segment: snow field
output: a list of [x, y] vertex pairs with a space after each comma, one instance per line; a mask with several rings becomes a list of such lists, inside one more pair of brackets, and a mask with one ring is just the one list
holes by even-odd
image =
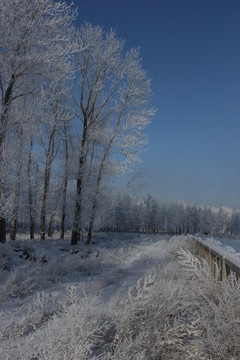
[[[194, 255], [194, 244], [189, 236], [170, 237], [126, 234], [95, 234], [93, 246], [87, 251], [83, 245], [71, 248], [68, 241], [53, 240], [32, 242], [27, 241], [9, 242], [1, 248], [1, 257], [0, 350], [0, 359], [49, 360], [63, 359], [70, 360], [113, 360], [206, 359], [239, 359], [240, 353], [240, 299], [239, 286], [233, 277], [223, 284], [216, 283], [209, 273], [207, 264]], [[27, 248], [32, 260], [18, 257], [21, 251], [16, 250]]]

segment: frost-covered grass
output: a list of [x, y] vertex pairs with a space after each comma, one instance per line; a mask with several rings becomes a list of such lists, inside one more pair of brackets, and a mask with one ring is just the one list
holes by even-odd
[[[81, 245], [71, 248], [68, 241], [49, 240], [45, 242], [38, 241], [34, 243], [22, 240], [15, 243], [8, 243], [1, 248], [1, 263], [0, 359], [49, 360], [145, 360], [178, 359], [240, 359], [240, 294], [239, 285], [232, 276], [224, 283], [217, 283], [210, 274], [206, 262], [196, 257], [194, 242], [187, 236], [168, 238], [159, 236], [115, 234], [97, 234], [94, 238], [94, 243], [88, 251]], [[26, 259], [19, 256], [23, 247], [27, 248], [31, 256]]]

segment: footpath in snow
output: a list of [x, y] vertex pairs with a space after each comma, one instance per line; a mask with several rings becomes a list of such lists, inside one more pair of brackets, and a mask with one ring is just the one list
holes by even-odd
[[18, 241], [1, 245], [1, 265], [3, 272], [1, 273], [0, 316], [1, 326], [0, 331], [1, 349], [1, 359], [5, 360], [7, 355], [17, 359], [21, 348], [23, 352], [30, 337], [45, 326], [53, 316], [60, 313], [60, 308], [71, 301], [69, 297], [74, 288], [75, 297], [91, 299], [91, 306], [105, 308], [113, 301], [121, 288], [128, 288], [136, 283], [139, 278], [147, 274], [165, 258], [167, 243], [167, 239], [163, 239], [157, 236], [123, 235], [107, 235], [96, 235], [88, 253], [82, 244], [71, 248], [69, 239], [62, 241], [56, 240], [36, 241], [32, 242], [25, 240]]

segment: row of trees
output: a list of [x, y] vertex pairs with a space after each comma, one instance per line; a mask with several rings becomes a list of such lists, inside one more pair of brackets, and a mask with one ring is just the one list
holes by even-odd
[[[225, 207], [215, 208], [192, 205], [187, 205], [182, 202], [164, 203], [159, 202], [150, 195], [146, 196], [143, 200], [131, 195], [127, 193], [116, 193], [113, 189], [110, 193], [108, 187], [102, 189], [100, 199], [96, 208], [95, 227], [96, 231], [125, 232], [156, 233], [167, 234], [184, 234], [189, 233], [194, 234], [198, 233], [210, 235], [240, 235], [240, 210], [235, 210]], [[64, 235], [62, 226], [64, 220], [64, 229], [71, 230], [74, 217], [73, 211], [75, 203], [75, 186], [71, 186], [71, 180], [70, 182], [66, 204], [59, 200], [66, 195], [62, 191], [63, 187], [61, 186], [54, 192], [48, 196], [49, 204], [47, 208], [46, 217], [48, 225], [47, 235], [51, 237], [54, 231], [58, 231], [61, 239]], [[82, 234], [88, 232], [89, 218], [91, 214], [91, 204], [86, 201], [83, 208], [84, 210], [81, 220], [81, 230]], [[25, 231], [29, 228], [29, 221], [27, 207], [21, 211], [18, 217], [18, 227], [20, 232]], [[12, 226], [11, 219], [7, 218], [7, 225], [11, 231]], [[36, 208], [36, 217], [40, 219], [40, 209]], [[40, 223], [36, 221], [36, 230], [40, 230]], [[62, 214], [66, 214], [66, 219], [63, 219]], [[64, 212], [60, 204], [65, 206]], [[55, 207], [58, 202], [59, 206]]]
[[123, 41], [119, 40], [113, 30], [107, 33], [99, 26], [94, 27], [87, 23], [76, 29], [74, 24], [77, 14], [73, 6], [60, 1], [48, 0], [1, 0], [0, 5], [0, 96], [0, 242], [6, 242], [6, 226], [9, 226], [11, 240], [15, 239], [19, 222], [28, 227], [32, 240], [36, 231], [40, 232], [41, 239], [45, 238], [48, 224], [48, 236], [52, 235], [56, 222], [60, 228], [60, 235], [63, 239], [66, 224], [72, 228], [72, 244], [76, 244], [80, 239], [83, 225], [88, 229], [86, 243], [90, 244], [92, 232], [100, 202], [104, 205], [104, 197], [110, 180], [117, 172], [126, 170], [137, 161], [147, 142], [144, 130], [155, 111], [148, 106], [151, 94], [150, 82], [142, 68], [138, 50], [134, 49], [125, 52]]
[[108, 212], [105, 220], [100, 227], [101, 230], [121, 232], [144, 232], [155, 233], [172, 234], [197, 233], [217, 235], [235, 235], [240, 234], [240, 210], [234, 210], [224, 207], [218, 208], [205, 207], [193, 205], [187, 205], [181, 202], [176, 202], [168, 204], [159, 202], [149, 195], [142, 201], [128, 194], [119, 194], [111, 198], [112, 207], [109, 203]]

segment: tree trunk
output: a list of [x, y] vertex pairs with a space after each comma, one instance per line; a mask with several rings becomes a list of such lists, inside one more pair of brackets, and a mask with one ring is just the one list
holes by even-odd
[[0, 241], [1, 243], [5, 243], [6, 241], [6, 221], [5, 217], [1, 216], [0, 219]]
[[62, 207], [61, 223], [60, 230], [60, 238], [63, 239], [64, 239], [65, 227], [65, 221], [66, 203], [67, 190], [68, 182], [68, 169], [69, 163], [68, 165], [69, 157], [68, 143], [67, 128], [65, 124], [64, 128], [65, 142], [65, 175], [63, 192]]
[[35, 216], [33, 206], [33, 197], [32, 190], [31, 173], [32, 157], [33, 139], [31, 135], [30, 148], [28, 158], [27, 174], [28, 176], [28, 198], [29, 214], [30, 232], [30, 238], [31, 240], [34, 239], [35, 227]]
[[110, 145], [106, 150], [104, 154], [103, 158], [100, 165], [97, 181], [96, 189], [95, 194], [93, 199], [92, 210], [89, 224], [87, 237], [86, 240], [85, 244], [88, 245], [90, 244], [92, 236], [92, 232], [95, 220], [96, 209], [97, 205], [98, 197], [100, 189], [101, 182], [104, 165], [105, 162], [109, 153], [110, 147]]
[[64, 203], [62, 210], [61, 222], [60, 229], [60, 239], [64, 239], [65, 231], [65, 205]]
[[[4, 98], [2, 102], [3, 112], [1, 118], [1, 124], [0, 145], [0, 173], [1, 175], [3, 172], [3, 150], [7, 125], [7, 120], [10, 108], [11, 98], [12, 100], [12, 94], [15, 82], [15, 74], [12, 74], [11, 80], [10, 81], [7, 87]], [[6, 241], [6, 219], [4, 214], [0, 214], [0, 243], [5, 243]], [[1, 199], [4, 193], [4, 180], [0, 174], [0, 198]]]
[[46, 153], [46, 161], [44, 177], [44, 186], [43, 193], [41, 210], [40, 217], [40, 236], [43, 241], [45, 238], [46, 215], [46, 202], [49, 189], [50, 180], [51, 168], [52, 163], [54, 158], [55, 140], [56, 122], [56, 116], [55, 118], [55, 122], [51, 130], [49, 139], [48, 146]]
[[19, 207], [20, 187], [21, 169], [22, 165], [21, 165], [23, 149], [23, 131], [21, 128], [19, 136], [21, 141], [20, 143], [19, 154], [19, 159], [17, 165], [16, 184], [15, 190], [14, 197], [13, 205], [14, 207], [11, 220], [10, 232], [10, 236], [11, 240], [15, 240], [16, 239], [17, 223], [17, 219]]
[[47, 194], [49, 187], [49, 181], [50, 175], [47, 169], [47, 165], [46, 165], [44, 181], [44, 188], [43, 193], [41, 210], [40, 217], [40, 236], [41, 240], [44, 240], [45, 238], [45, 234], [46, 216], [46, 202]]
[[16, 240], [16, 230], [17, 218], [17, 214], [15, 210], [12, 215], [10, 230], [10, 236], [11, 240]]
[[90, 245], [91, 240], [92, 236], [92, 232], [94, 224], [95, 219], [95, 215], [97, 202], [97, 198], [95, 196], [94, 203], [94, 204], [92, 208], [92, 212], [89, 225], [88, 232], [85, 244], [88, 245]]
[[48, 233], [48, 237], [52, 237], [54, 230], [54, 224], [56, 213], [56, 209], [54, 209], [51, 215], [50, 221], [49, 224]]
[[30, 214], [30, 239], [33, 240], [35, 235], [35, 217]]
[[71, 245], [78, 245], [76, 244], [80, 241], [81, 229], [81, 223], [82, 207], [81, 203], [82, 189], [82, 174], [79, 174], [78, 177], [77, 181], [77, 185], [75, 211], [73, 227], [72, 232]]
[[85, 143], [86, 145], [87, 137], [87, 119], [85, 118], [84, 122], [84, 126], [81, 144], [81, 150], [79, 160], [79, 165], [77, 181], [76, 198], [75, 210], [73, 226], [72, 231], [71, 245], [76, 245], [80, 240], [81, 236], [81, 232], [82, 206], [82, 192], [83, 172], [83, 168], [85, 163], [86, 157], [86, 153], [84, 156]]

